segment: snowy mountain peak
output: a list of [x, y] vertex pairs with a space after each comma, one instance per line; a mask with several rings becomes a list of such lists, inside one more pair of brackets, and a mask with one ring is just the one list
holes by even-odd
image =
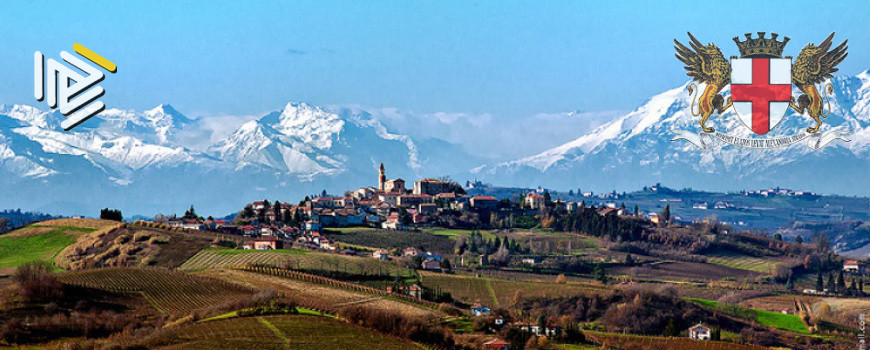
[[142, 113], [143, 117], [155, 123], [168, 124], [178, 127], [192, 123], [194, 120], [177, 111], [174, 107], [168, 104], [162, 104], [155, 107]]
[[55, 112], [46, 112], [32, 106], [15, 104], [11, 105], [2, 104], [0, 107], [0, 115], [6, 115], [12, 118], [23, 122], [28, 125], [36, 126], [42, 128], [54, 128], [58, 126], [62, 117]]
[[358, 169], [358, 163], [364, 163], [383, 158], [401, 156], [406, 164], [416, 164], [416, 148], [407, 136], [390, 134], [380, 123], [371, 123], [371, 115], [363, 116], [344, 110], [332, 110], [299, 102], [289, 102], [282, 109], [268, 114], [258, 120], [246, 122], [227, 138], [210, 148], [210, 152], [219, 158], [232, 161], [239, 167], [262, 167], [307, 178], [322, 174], [338, 174], [351, 169]]
[[[473, 173], [519, 185], [571, 188], [577, 185], [595, 185], [610, 189], [630, 189], [657, 182], [722, 190], [742, 188], [741, 183], [797, 187], [814, 186], [808, 190], [848, 193], [867, 190], [865, 186], [845, 181], [834, 183], [806, 179], [843, 178], [831, 172], [848, 170], [857, 173], [870, 172], [870, 103], [870, 76], [866, 71], [856, 76], [832, 78], [831, 115], [825, 120], [824, 131], [842, 125], [852, 129], [851, 142], [836, 142], [817, 152], [802, 144], [773, 149], [751, 150], [719, 143], [711, 149], [703, 151], [685, 142], [672, 142], [673, 130], [700, 132], [698, 118], [689, 111], [694, 95], [687, 92], [687, 83], [654, 96], [635, 110], [571, 141], [538, 154], [512, 161], [474, 169]], [[755, 136], [730, 109], [721, 115], [713, 115], [706, 125], [725, 133], [742, 137], [763, 138], [799, 133], [813, 124], [811, 119], [790, 110], [775, 129], [763, 137]], [[730, 94], [729, 86], [721, 92], [727, 99]], [[704, 88], [697, 85], [695, 92]]]

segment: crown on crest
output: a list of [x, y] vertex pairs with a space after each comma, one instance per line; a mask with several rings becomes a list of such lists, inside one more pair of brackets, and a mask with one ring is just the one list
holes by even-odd
[[771, 38], [769, 39], [765, 38], [765, 32], [758, 32], [758, 39], [753, 39], [751, 33], [745, 33], [746, 40], [742, 42], [736, 36], [732, 39], [736, 42], [742, 58], [782, 58], [782, 53], [786, 44], [790, 39], [789, 37], [785, 36], [783, 41], [777, 41], [776, 39], [779, 35], [776, 33], [771, 33]]

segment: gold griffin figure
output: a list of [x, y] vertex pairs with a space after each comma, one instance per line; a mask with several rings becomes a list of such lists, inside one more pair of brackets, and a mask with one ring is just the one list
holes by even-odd
[[823, 113], [823, 98], [816, 86], [826, 79], [833, 77], [832, 73], [839, 71], [836, 67], [847, 55], [847, 40], [843, 42], [834, 49], [829, 51], [835, 33], [831, 33], [820, 45], [816, 46], [812, 43], [803, 48], [792, 66], [792, 81], [802, 93], [797, 99], [797, 105], [793, 96], [789, 105], [803, 116], [805, 110], [815, 122], [815, 127], [808, 127], [806, 132], [817, 133], [822, 123], [821, 118], [826, 118], [830, 113], [829, 95], [833, 93], [833, 86], [829, 82], [824, 88], [824, 102], [828, 104], [828, 113]]
[[[724, 98], [719, 92], [730, 82], [731, 74], [731, 67], [730, 63], [715, 44], [711, 43], [705, 46], [694, 37], [691, 33], [687, 33], [690, 39], [689, 43], [691, 49], [674, 39], [676, 52], [675, 56], [684, 64], [687, 71], [687, 75], [693, 77], [693, 81], [708, 84], [700, 96], [693, 96], [690, 111], [693, 116], [701, 116], [700, 125], [705, 132], [714, 132], [713, 128], [706, 127], [706, 122], [714, 111], [721, 115], [727, 108], [732, 107], [732, 99], [728, 98], [726, 104]], [[693, 94], [697, 86], [693, 83], [688, 88], [689, 95]], [[694, 106], [697, 100], [698, 106], [697, 113]]]

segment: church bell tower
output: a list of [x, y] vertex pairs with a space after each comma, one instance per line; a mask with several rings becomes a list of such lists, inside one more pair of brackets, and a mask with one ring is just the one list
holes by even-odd
[[379, 172], [379, 176], [378, 180], [379, 188], [382, 192], [383, 190], [384, 192], [386, 179], [385, 170], [383, 163], [380, 164]]

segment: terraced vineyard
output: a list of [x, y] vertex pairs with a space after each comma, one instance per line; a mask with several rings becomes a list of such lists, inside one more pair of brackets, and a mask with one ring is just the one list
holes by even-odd
[[301, 250], [273, 250], [265, 251], [218, 248], [209, 248], [200, 252], [180, 266], [179, 270], [190, 271], [197, 271], [213, 269], [242, 267], [254, 264], [261, 264], [280, 267], [288, 263], [294, 270], [309, 271], [328, 271], [352, 274], [377, 274], [410, 275], [412, 271], [400, 267], [395, 264], [375, 259]]
[[182, 315], [191, 313], [197, 310], [208, 308], [242, 298], [249, 299], [255, 292], [251, 289], [216, 280], [163, 269], [149, 268], [107, 268], [62, 274], [58, 278], [65, 283], [85, 287], [114, 291], [140, 293], [158, 310], [163, 313], [175, 315]]
[[495, 278], [484, 277], [480, 278], [463, 275], [452, 275], [422, 272], [421, 277], [424, 286], [431, 288], [436, 288], [442, 291], [451, 293], [453, 297], [466, 303], [479, 302], [496, 307], [507, 307], [513, 304], [516, 291], [521, 291], [522, 298], [572, 296], [606, 292], [608, 288], [587, 283], [570, 282], [563, 284], [539, 281], [513, 281]]
[[366, 293], [343, 289], [338, 289], [323, 285], [259, 273], [236, 270], [210, 270], [199, 273], [201, 275], [233, 283], [256, 290], [272, 290], [282, 294], [295, 301], [300, 305], [307, 308], [328, 312], [333, 312], [345, 306], [352, 305], [364, 305], [375, 308], [400, 312], [412, 316], [422, 316], [431, 314], [431, 310], [426, 309], [402, 302]]
[[235, 318], [187, 325], [165, 329], [143, 341], [142, 345], [152, 348], [167, 349], [279, 349], [309, 350], [336, 349], [363, 349], [398, 350], [415, 348], [415, 343], [386, 336], [379, 333], [350, 325], [324, 317], [300, 315], [279, 315], [272, 316]]
[[780, 263], [778, 261], [734, 254], [714, 254], [706, 256], [709, 263], [728, 267], [738, 269], [756, 272], [764, 274], [769, 274], [773, 272]]

